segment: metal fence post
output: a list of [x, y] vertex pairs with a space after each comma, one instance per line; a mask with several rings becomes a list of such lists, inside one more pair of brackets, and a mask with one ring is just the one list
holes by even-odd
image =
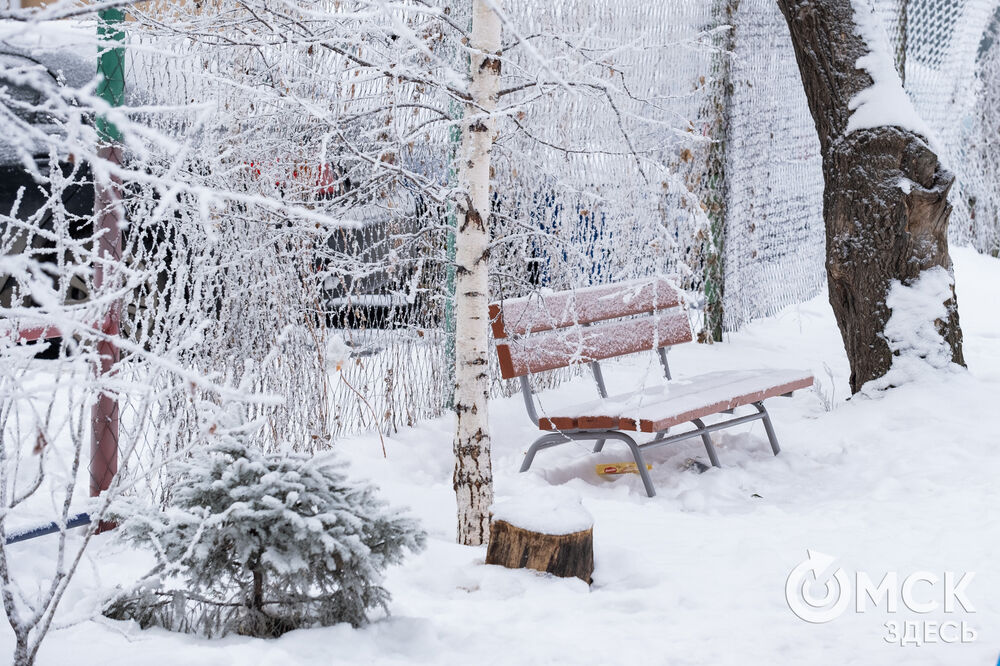
[[[449, 411], [453, 408], [455, 387], [455, 289], [456, 271], [455, 266], [456, 254], [455, 236], [457, 220], [454, 202], [450, 198], [447, 204], [446, 221], [447, 230], [446, 245], [445, 321], [445, 366], [447, 370], [447, 393], [445, 397], [445, 408]], [[461, 127], [456, 123], [449, 131], [449, 149], [450, 155], [448, 177], [449, 185], [454, 186], [457, 182], [457, 173], [455, 165], [461, 140]], [[458, 104], [452, 102], [450, 109], [454, 117], [459, 118], [463, 112]]]
[[[446, 272], [445, 295], [445, 366], [447, 370], [445, 404], [446, 411], [451, 411], [454, 406], [454, 397], [456, 386], [455, 371], [455, 292], [456, 270], [456, 241], [457, 219], [454, 198], [450, 197], [447, 203], [446, 218]], [[448, 185], [453, 188], [457, 186], [458, 176], [456, 161], [459, 155], [462, 137], [461, 118], [464, 113], [464, 105], [452, 100], [449, 104], [449, 113], [453, 119], [453, 123], [449, 130], [449, 148]], [[467, 72], [470, 65], [468, 55], [460, 49], [456, 49], [452, 59], [456, 67]], [[471, 17], [466, 17], [464, 12], [460, 11], [455, 20], [460, 22], [460, 18], [467, 18], [467, 28], [471, 32]]]
[[713, 91], [710, 98], [709, 111], [712, 119], [709, 129], [711, 143], [708, 159], [706, 205], [710, 226], [707, 240], [704, 290], [706, 299], [704, 330], [704, 341], [722, 341], [724, 314], [723, 308], [725, 271], [724, 263], [728, 194], [726, 168], [727, 130], [733, 86], [730, 64], [731, 55], [735, 47], [736, 23], [740, 0], [714, 0], [713, 9], [715, 26], [730, 25], [729, 29], [714, 39], [719, 42], [712, 63]]
[[[117, 176], [100, 177], [98, 167], [95, 171], [95, 233], [97, 237], [97, 262], [94, 268], [94, 293], [98, 292], [107, 281], [114, 264], [120, 260], [122, 252], [121, 223], [123, 215], [121, 201], [121, 183]], [[92, 438], [90, 472], [90, 494], [95, 497], [108, 488], [118, 469], [119, 407], [117, 394], [102, 389], [92, 409]], [[101, 78], [95, 93], [112, 107], [122, 105], [124, 95], [124, 13], [119, 8], [100, 10], [97, 31], [99, 41], [98, 72]], [[121, 302], [113, 302], [100, 323], [100, 339], [97, 345], [99, 360], [95, 370], [100, 378], [113, 373], [120, 358], [120, 352], [115, 340], [120, 333]], [[103, 114], [95, 119], [99, 138], [98, 158], [108, 164], [121, 164], [120, 130]], [[121, 46], [109, 46], [113, 42], [121, 43]]]

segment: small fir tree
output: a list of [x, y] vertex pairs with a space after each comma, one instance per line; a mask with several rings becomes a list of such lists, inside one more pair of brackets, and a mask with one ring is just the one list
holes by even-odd
[[124, 507], [116, 513], [123, 540], [153, 549], [159, 564], [139, 587], [119, 595], [109, 604], [105, 614], [116, 619], [135, 619], [142, 626], [159, 625], [169, 629], [218, 636], [233, 632], [257, 636], [276, 636], [296, 628], [348, 622], [356, 627], [366, 621], [368, 609], [386, 606], [390, 594], [379, 584], [383, 569], [401, 560], [405, 550], [416, 551], [423, 547], [425, 536], [414, 520], [388, 510], [371, 486], [349, 482], [336, 456], [263, 455], [237, 438], [227, 437], [172, 468], [173, 497], [167, 509]]

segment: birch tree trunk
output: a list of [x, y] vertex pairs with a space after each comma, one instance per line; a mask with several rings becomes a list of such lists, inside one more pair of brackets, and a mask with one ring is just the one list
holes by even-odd
[[[489, 509], [493, 501], [493, 489], [488, 422], [489, 367], [488, 358], [488, 275], [490, 192], [490, 158], [496, 122], [491, 114], [496, 108], [500, 79], [501, 20], [485, 0], [472, 0], [472, 31], [469, 45], [471, 53], [471, 102], [466, 105], [459, 158], [458, 229], [456, 235], [455, 343], [456, 385], [454, 406], [457, 418], [454, 444], [455, 466], [453, 480], [458, 506], [457, 541], [466, 545], [481, 545], [487, 540], [489, 532]], [[492, 0], [496, 7], [501, 0]]]
[[[891, 313], [885, 302], [892, 281], [910, 284], [924, 271], [939, 266], [953, 275], [946, 232], [951, 211], [947, 198], [955, 177], [941, 166], [937, 156], [921, 134], [889, 122], [871, 123], [851, 130], [850, 121], [859, 104], [859, 94], [875, 84], [870, 71], [893, 72], [871, 60], [893, 55], [871, 52], [873, 47], [859, 32], [859, 12], [869, 9], [866, 0], [778, 0], [779, 7], [787, 20], [805, 92], [820, 142], [825, 183], [824, 210], [829, 297], [843, 337], [851, 369], [851, 391], [857, 393], [866, 382], [886, 375], [893, 360], [884, 329]], [[946, 318], [934, 324], [950, 348], [953, 362], [964, 365], [957, 305], [953, 287]], [[903, 117], [907, 115], [892, 106], [910, 106], [898, 81], [879, 81], [881, 92], [891, 83], [898, 94], [872, 102], [879, 117]]]

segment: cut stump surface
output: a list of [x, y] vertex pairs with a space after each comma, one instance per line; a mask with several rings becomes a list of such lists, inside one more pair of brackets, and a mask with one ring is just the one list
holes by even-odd
[[561, 577], [576, 577], [590, 584], [594, 567], [593, 544], [593, 528], [567, 534], [554, 535], [531, 531], [502, 520], [494, 520], [491, 524], [486, 563], [499, 565], [511, 568], [528, 568], [549, 573]]

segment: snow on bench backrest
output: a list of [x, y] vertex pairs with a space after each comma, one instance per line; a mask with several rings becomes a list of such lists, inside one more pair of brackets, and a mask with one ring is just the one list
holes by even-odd
[[[532, 373], [555, 369], [577, 363], [584, 363], [691, 341], [692, 336], [686, 312], [680, 307], [681, 299], [677, 290], [661, 277], [639, 281], [545, 294], [505, 301], [503, 305], [491, 304], [490, 309], [501, 375], [508, 379]], [[633, 318], [610, 321], [623, 317]]]
[[664, 278], [657, 277], [564, 291], [534, 294], [490, 304], [489, 311], [495, 340], [528, 333], [544, 331], [673, 308], [681, 304], [682, 300], [678, 290]]

